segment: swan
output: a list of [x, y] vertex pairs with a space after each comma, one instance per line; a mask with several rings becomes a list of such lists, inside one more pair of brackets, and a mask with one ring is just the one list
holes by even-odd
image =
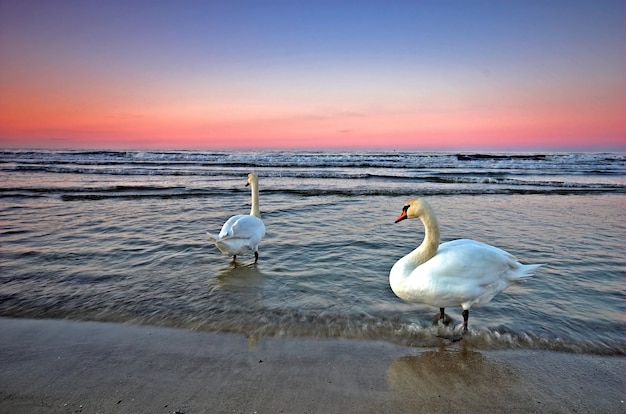
[[258, 246], [265, 234], [265, 226], [260, 216], [258, 201], [259, 197], [258, 186], [258, 179], [257, 175], [253, 173], [249, 173], [246, 185], [251, 187], [251, 191], [252, 203], [249, 215], [236, 215], [229, 218], [223, 225], [218, 235], [207, 233], [219, 250], [225, 255], [229, 255], [233, 256], [233, 261], [236, 261], [236, 256], [247, 252], [251, 250], [254, 251], [255, 260], [254, 263], [257, 263], [259, 257], [258, 250]]
[[420, 246], [396, 262], [390, 270], [389, 280], [392, 291], [400, 298], [409, 302], [422, 303], [440, 308], [439, 318], [443, 323], [445, 317], [444, 308], [451, 306], [461, 306], [463, 310], [463, 331], [467, 332], [470, 307], [483, 305], [512, 284], [533, 276], [533, 271], [542, 264], [523, 265], [512, 255], [501, 249], [478, 241], [466, 239], [454, 240], [440, 244], [440, 232], [437, 219], [431, 206], [424, 200], [417, 198], [408, 201], [404, 206], [401, 213], [395, 221], [397, 223], [405, 219], [419, 218], [423, 223], [425, 230], [424, 238]]

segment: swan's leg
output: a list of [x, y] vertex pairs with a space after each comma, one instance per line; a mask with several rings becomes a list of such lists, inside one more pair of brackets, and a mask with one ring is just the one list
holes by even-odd
[[257, 251], [254, 252], [255, 258], [255, 263], [254, 261], [255, 265], [258, 261], [259, 255]]
[[469, 310], [465, 309], [464, 309], [462, 313], [464, 321], [463, 326], [464, 333], [465, 332], [467, 332], [468, 328], [468, 322], [469, 314]]
[[433, 325], [437, 325], [440, 323], [446, 326], [451, 322], [451, 318], [447, 315], [445, 313], [445, 308], [440, 308], [440, 312], [433, 317], [432, 321]]
[[233, 259], [232, 262], [235, 262], [236, 260], [236, 255], [233, 255]]

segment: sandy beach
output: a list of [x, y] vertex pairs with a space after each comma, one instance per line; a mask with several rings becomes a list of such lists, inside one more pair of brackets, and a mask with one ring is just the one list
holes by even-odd
[[524, 350], [484, 351], [465, 349], [462, 341], [452, 344], [443, 342], [440, 349], [409, 348], [380, 342], [302, 338], [249, 338], [239, 334], [197, 332], [151, 327], [139, 327], [120, 324], [1, 318], [0, 323], [0, 411], [15, 413], [318, 413], [481, 412], [586, 412], [623, 413], [625, 409], [624, 375], [626, 364], [625, 358]]

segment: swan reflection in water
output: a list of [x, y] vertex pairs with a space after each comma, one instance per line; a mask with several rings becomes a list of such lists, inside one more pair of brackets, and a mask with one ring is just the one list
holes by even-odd
[[429, 401], [433, 404], [459, 404], [465, 408], [485, 406], [485, 398], [507, 395], [513, 396], [520, 385], [520, 374], [516, 369], [502, 361], [491, 360], [478, 352], [466, 349], [456, 350], [448, 350], [442, 347], [437, 351], [426, 351], [416, 355], [404, 356], [394, 361], [387, 370], [387, 381], [398, 402], [406, 409], [419, 408], [423, 409], [429, 407]]
[[[228, 297], [235, 298], [237, 305], [249, 309], [253, 309], [259, 304], [260, 296], [259, 292], [264, 288], [265, 275], [259, 271], [256, 264], [240, 264], [236, 262], [233, 262], [219, 270], [214, 282], [214, 287]], [[254, 329], [242, 329], [249, 332], [245, 334], [248, 345], [249, 351], [252, 352], [257, 348], [260, 336]], [[247, 325], [242, 322], [242, 326]]]
[[257, 265], [253, 264], [244, 265], [236, 262], [232, 262], [218, 271], [216, 279], [217, 286], [220, 288], [259, 288], [263, 287], [264, 281], [264, 274], [258, 270]]

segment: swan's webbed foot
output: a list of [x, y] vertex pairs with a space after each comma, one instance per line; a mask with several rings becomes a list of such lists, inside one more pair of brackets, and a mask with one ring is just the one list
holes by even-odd
[[437, 325], [441, 323], [445, 326], [449, 325], [452, 320], [452, 319], [449, 315], [445, 314], [445, 308], [440, 308], [440, 312], [433, 317], [433, 325]]
[[[459, 341], [463, 339], [463, 335], [459, 335], [446, 329], [444, 330], [440, 329], [436, 336], [443, 339], [447, 340], [453, 343]], [[441, 324], [447, 326], [452, 322], [452, 318], [449, 315], [445, 314], [445, 308], [440, 308], [440, 312], [434, 316], [433, 321], [433, 325], [437, 325]]]

